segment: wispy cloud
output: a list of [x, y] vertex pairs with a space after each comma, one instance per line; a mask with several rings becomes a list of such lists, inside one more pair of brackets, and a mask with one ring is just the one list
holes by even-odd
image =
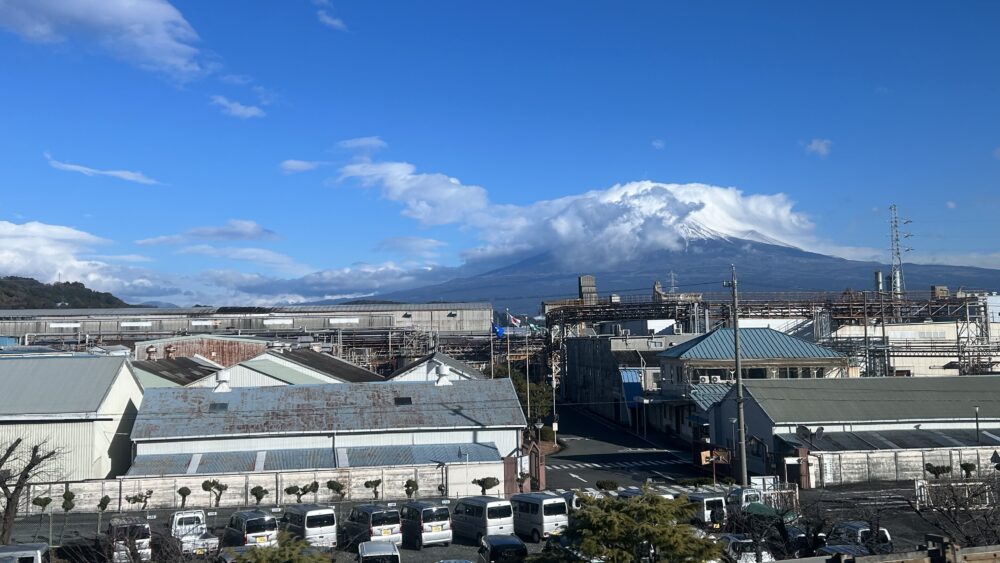
[[328, 163], [321, 161], [309, 161], [293, 159], [289, 159], [281, 162], [279, 166], [282, 172], [286, 174], [294, 174], [313, 170]]
[[173, 244], [180, 244], [195, 241], [232, 241], [255, 240], [266, 240], [278, 238], [274, 231], [265, 228], [251, 220], [240, 220], [232, 219], [222, 226], [207, 226], [193, 228], [178, 234], [154, 237], [145, 239], [137, 240], [136, 243], [142, 245]]
[[651, 145], [653, 149], [658, 150], [662, 150], [665, 148], [666, 144], [664, 140], [662, 139], [655, 139], [651, 141]]
[[119, 170], [101, 170], [82, 165], [69, 163], [56, 160], [47, 152], [44, 155], [50, 166], [55, 169], [79, 173], [88, 176], [108, 176], [131, 182], [149, 185], [161, 184], [158, 181], [148, 177], [142, 173], [137, 171]]
[[18, 34], [27, 41], [50, 43], [67, 41], [69, 37], [82, 36], [97, 43], [116, 57], [130, 62], [142, 68], [158, 72], [179, 80], [190, 80], [206, 73], [209, 69], [198, 46], [199, 38], [195, 30], [175, 7], [166, 0], [1, 0], [0, 5], [0, 26]]
[[264, 111], [259, 107], [252, 105], [245, 105], [239, 102], [232, 100], [220, 95], [214, 95], [210, 97], [212, 104], [220, 107], [223, 113], [235, 117], [243, 119], [262, 117], [266, 115]]
[[377, 151], [388, 147], [388, 144], [378, 136], [367, 136], [348, 139], [338, 142], [338, 147], [350, 150], [356, 150]]
[[147, 256], [136, 254], [124, 254], [120, 255], [95, 255], [91, 257], [94, 259], [110, 262], [141, 263], [151, 262], [154, 260]]
[[322, 9], [317, 11], [317, 18], [320, 23], [332, 29], [340, 31], [347, 31], [346, 23], [341, 19], [333, 16], [328, 10]]
[[947, 201], [945, 204], [946, 208], [951, 209], [956, 209], [958, 206], [957, 202], [953, 201]]
[[438, 257], [438, 251], [441, 247], [446, 246], [445, 242], [436, 239], [407, 236], [401, 236], [399, 237], [393, 237], [383, 240], [376, 246], [376, 250], [398, 254], [407, 257], [417, 257], [427, 259]]
[[303, 276], [315, 270], [309, 266], [298, 262], [286, 255], [269, 249], [249, 247], [218, 247], [202, 244], [182, 248], [176, 252], [180, 254], [199, 255], [253, 263], [285, 274]]
[[821, 157], [825, 157], [829, 155], [831, 151], [833, 142], [829, 139], [821, 138], [815, 138], [805, 145], [805, 151], [808, 153], [817, 155]]

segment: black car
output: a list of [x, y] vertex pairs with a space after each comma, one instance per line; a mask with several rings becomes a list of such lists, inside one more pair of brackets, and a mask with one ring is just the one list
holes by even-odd
[[491, 535], [483, 538], [482, 543], [479, 549], [477, 559], [479, 563], [523, 563], [527, 558], [527, 548], [523, 541], [515, 536], [499, 535]]

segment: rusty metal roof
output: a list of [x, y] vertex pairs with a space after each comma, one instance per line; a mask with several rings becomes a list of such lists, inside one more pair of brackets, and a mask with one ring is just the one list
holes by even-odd
[[445, 386], [424, 382], [379, 382], [349, 385], [337, 384], [234, 388], [227, 392], [217, 393], [211, 388], [154, 388], [147, 390], [132, 431], [132, 438], [137, 441], [220, 436], [224, 437], [365, 432], [385, 430], [445, 428], [524, 427], [526, 422], [511, 380], [505, 379], [461, 380]]

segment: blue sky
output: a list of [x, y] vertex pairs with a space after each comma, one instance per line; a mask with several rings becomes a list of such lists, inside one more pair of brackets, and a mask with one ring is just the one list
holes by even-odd
[[[752, 233], [805, 248], [855, 258], [886, 257], [888, 204], [895, 202], [912, 220], [912, 261], [1000, 266], [994, 218], [1000, 207], [1000, 5], [994, 2], [683, 3], [677, 2], [473, 2], [64, 0], [0, 0], [0, 149], [4, 190], [0, 194], [0, 273], [79, 280], [136, 301], [268, 303], [365, 294], [442, 279], [547, 250], [573, 255], [583, 267], [654, 248], [675, 247], [696, 225], [731, 236]], [[598, 249], [580, 242], [580, 232], [609, 242]]]

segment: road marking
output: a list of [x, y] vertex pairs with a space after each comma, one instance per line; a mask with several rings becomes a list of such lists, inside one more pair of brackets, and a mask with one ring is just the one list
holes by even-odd
[[575, 474], [571, 473], [569, 473], [570, 476], [575, 478], [581, 481], [582, 482], [587, 483], [587, 480], [582, 478]]

